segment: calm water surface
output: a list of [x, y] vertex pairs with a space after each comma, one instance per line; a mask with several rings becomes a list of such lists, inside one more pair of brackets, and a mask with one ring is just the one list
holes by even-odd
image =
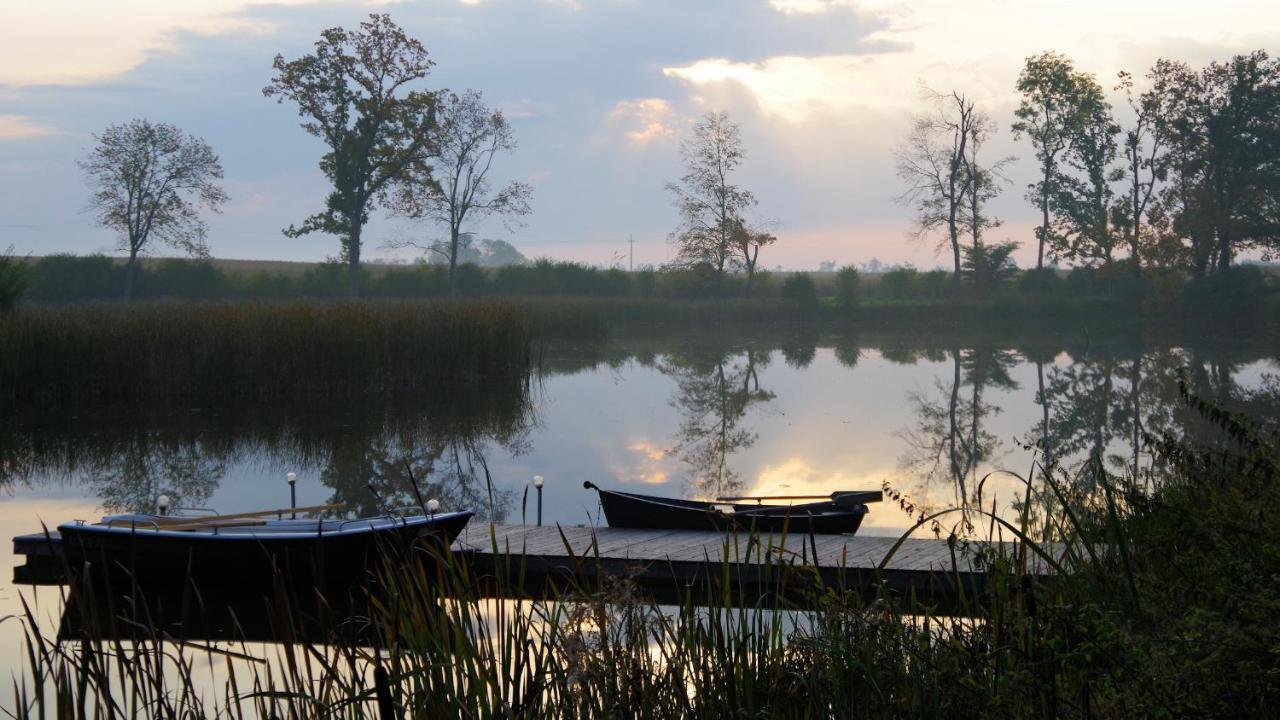
[[[1239, 338], [1198, 347], [1182, 342], [1097, 341], [1085, 336], [1044, 340], [826, 337], [791, 331], [750, 341], [725, 341], [693, 335], [607, 342], [605, 347], [552, 347], [544, 354], [542, 374], [525, 397], [483, 397], [476, 407], [352, 406], [322, 412], [270, 407], [211, 412], [196, 408], [167, 408], [147, 417], [118, 417], [88, 408], [77, 417], [13, 423], [0, 432], [0, 526], [11, 536], [75, 518], [95, 519], [106, 511], [151, 509], [162, 492], [183, 506], [216, 508], [223, 513], [288, 505], [287, 472], [297, 472], [299, 505], [342, 502], [362, 513], [411, 504], [405, 462], [447, 509], [474, 508], [483, 518], [518, 522], [537, 513], [530, 478], [545, 476], [544, 520], [585, 525], [600, 520], [596, 496], [582, 487], [583, 480], [632, 491], [695, 497], [725, 494], [823, 494], [845, 489], [878, 489], [886, 482], [926, 506], [943, 507], [972, 498], [986, 473], [1000, 468], [1026, 473], [1036, 442], [1067, 469], [1097, 455], [1117, 473], [1151, 461], [1134, 442], [1146, 433], [1190, 433], [1196, 423], [1178, 400], [1179, 371], [1195, 391], [1274, 423], [1280, 416], [1280, 369], [1276, 351]], [[20, 611], [20, 591], [54, 613], [57, 595], [11, 585], [13, 553], [6, 537], [0, 557], [0, 617]], [[895, 535], [911, 525], [908, 516], [888, 503], [873, 508], [863, 532]], [[1019, 483], [1003, 474], [985, 481], [982, 498], [1007, 509]], [[0, 668], [19, 668], [18, 626], [0, 622]]]

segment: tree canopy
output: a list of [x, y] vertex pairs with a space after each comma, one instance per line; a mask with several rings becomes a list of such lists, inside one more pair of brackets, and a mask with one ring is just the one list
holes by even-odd
[[277, 74], [262, 91], [267, 97], [296, 103], [303, 129], [324, 141], [328, 149], [319, 166], [333, 186], [323, 210], [284, 232], [294, 237], [319, 231], [340, 237], [342, 258], [348, 263], [349, 292], [358, 296], [363, 229], [371, 211], [393, 183], [411, 172], [423, 182], [429, 179], [435, 125], [436, 96], [431, 92], [410, 87], [427, 76], [433, 64], [423, 44], [407, 35], [388, 15], [373, 14], [353, 32], [337, 27], [323, 31], [312, 52], [290, 62], [277, 54], [273, 66]]
[[145, 119], [136, 119], [109, 127], [95, 137], [96, 144], [79, 164], [93, 190], [90, 205], [100, 225], [119, 234], [117, 247], [128, 255], [124, 293], [126, 300], [132, 297], [137, 258], [157, 241], [196, 257], [208, 256], [207, 227], [199, 212], [202, 207], [216, 212], [228, 197], [217, 181], [223, 179], [223, 170], [218, 157], [207, 143], [168, 123], [153, 123]]

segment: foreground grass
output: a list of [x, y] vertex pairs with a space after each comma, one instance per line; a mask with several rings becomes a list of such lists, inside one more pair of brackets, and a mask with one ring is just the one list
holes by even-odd
[[[306, 607], [322, 619], [330, 606], [313, 598], [277, 596], [273, 604], [279, 643], [263, 654], [247, 645], [186, 642], [149, 623], [141, 610], [121, 610], [113, 639], [57, 640], [27, 615], [28, 665], [15, 683], [15, 716], [101, 717], [577, 717], [861, 717], [1266, 717], [1280, 699], [1280, 586], [1280, 491], [1277, 487], [1280, 440], [1189, 396], [1183, 399], [1220, 432], [1205, 446], [1177, 436], [1147, 439], [1157, 461], [1149, 477], [1115, 478], [1096, 461], [1072, 477], [1044, 467], [1030, 483], [1020, 519], [1003, 522], [975, 506], [921, 518], [921, 525], [1022, 541], [1022, 550], [987, 556], [988, 588], [962, 598], [961, 615], [942, 617], [922, 599], [884, 595], [868, 598], [811, 583], [804, 609], [781, 600], [754, 605], [714, 587], [690, 589], [683, 604], [655, 605], [624, 578], [591, 578], [544, 602], [493, 601], [479, 596], [477, 580], [449, 557], [429, 565], [397, 563], [383, 572], [357, 623], [364, 639], [353, 643], [349, 624], [322, 621], [326, 643], [303, 643], [295, 629]], [[1058, 571], [1048, 581], [1026, 573], [1035, 558]], [[501, 581], [518, 587], [522, 563], [517, 557]]]

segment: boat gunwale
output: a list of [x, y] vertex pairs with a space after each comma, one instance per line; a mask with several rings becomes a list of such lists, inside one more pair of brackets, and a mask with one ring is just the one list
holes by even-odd
[[[351, 537], [398, 529], [414, 528], [474, 515], [474, 511], [458, 511], [431, 515], [405, 516], [383, 516], [334, 521], [352, 525], [328, 531], [321, 526], [305, 530], [275, 530], [260, 526], [223, 527], [216, 530], [166, 530], [159, 526], [135, 525], [106, 526], [71, 522], [59, 525], [56, 532], [73, 536], [78, 533], [102, 537], [139, 536], [158, 539], [228, 541], [320, 540]], [[380, 519], [383, 523], [375, 526]]]

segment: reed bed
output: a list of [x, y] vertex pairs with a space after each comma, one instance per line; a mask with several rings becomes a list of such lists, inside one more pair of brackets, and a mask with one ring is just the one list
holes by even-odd
[[23, 308], [0, 318], [0, 403], [16, 408], [71, 404], [86, 406], [97, 404], [141, 405], [177, 401], [196, 407], [245, 400], [346, 398], [434, 392], [484, 384], [518, 384], [526, 381], [535, 368], [536, 318], [515, 304], [501, 301], [311, 302], [275, 303], [168, 303], [144, 305], [96, 305], [65, 308]]
[[[1185, 393], [1184, 400], [1222, 432], [1207, 445], [1176, 437], [1147, 438], [1158, 459], [1149, 478], [1115, 476], [1097, 460], [1072, 477], [1042, 465], [1026, 477], [1018, 518], [1007, 519], [985, 505], [918, 516], [917, 532], [939, 531], [958, 544], [965, 534], [1018, 543], [985, 553], [986, 582], [982, 590], [961, 595], [958, 610], [944, 615], [926, 598], [844, 592], [798, 570], [787, 592], [761, 599], [738, 596], [717, 582], [687, 588], [679, 602], [658, 604], [625, 578], [586, 574], [537, 601], [494, 600], [485, 588], [523, 594], [524, 559], [516, 552], [488, 578], [478, 578], [446, 551], [423, 563], [392, 560], [341, 623], [328, 603], [278, 587], [270, 605], [276, 642], [266, 654], [244, 642], [204, 643], [173, 636], [149, 620], [143, 603], [106, 613], [110, 634], [56, 637], [28, 610], [25, 623], [28, 664], [14, 681], [16, 717], [453, 717], [803, 718], [990, 717], [1266, 717], [1280, 699], [1280, 633], [1274, 621], [1280, 595], [1273, 578], [1280, 576], [1280, 440]], [[300, 628], [309, 622], [324, 634], [319, 643]], [[1027, 572], [1036, 564], [1054, 569], [1049, 578]], [[200, 616], [220, 609], [201, 608], [195, 594], [190, 601]]]

